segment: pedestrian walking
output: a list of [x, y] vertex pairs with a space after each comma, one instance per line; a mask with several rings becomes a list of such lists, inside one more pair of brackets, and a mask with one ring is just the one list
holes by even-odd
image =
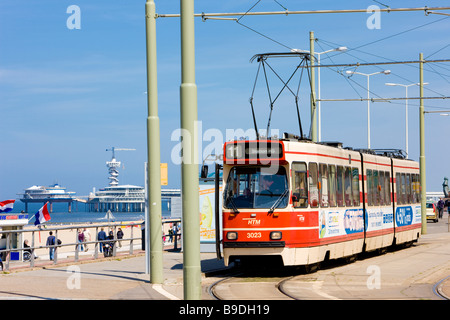
[[445, 204], [442, 198], [440, 198], [437, 204], [438, 210], [438, 214], [440, 219], [441, 218], [443, 217], [443, 213]]
[[[105, 232], [103, 227], [102, 227], [100, 232], [98, 233], [97, 238], [98, 241], [106, 240], [107, 238], [106, 232]], [[104, 242], [100, 242], [100, 253], [104, 252], [103, 251]]]
[[173, 239], [173, 227], [171, 226], [168, 231], [169, 235], [169, 243], [172, 243]]
[[85, 239], [84, 238], [84, 233], [80, 230], [82, 229], [78, 229], [78, 243], [79, 243], [78, 247], [78, 251], [83, 251], [83, 244]]
[[85, 227], [83, 231], [84, 237], [85, 250], [83, 251], [87, 252], [88, 250], [88, 243], [86, 243], [91, 241], [91, 235], [89, 231]]
[[121, 242], [120, 240], [123, 239], [124, 234], [121, 228], [119, 226], [117, 233], [117, 239], [119, 240], [118, 243], [118, 247], [120, 248], [122, 247]]
[[[54, 246], [56, 243], [56, 239], [54, 235], [53, 237], [53, 233], [54, 232], [50, 231], [46, 242], [46, 246]], [[54, 257], [55, 247], [50, 247], [49, 250], [49, 254], [50, 260], [54, 260]]]

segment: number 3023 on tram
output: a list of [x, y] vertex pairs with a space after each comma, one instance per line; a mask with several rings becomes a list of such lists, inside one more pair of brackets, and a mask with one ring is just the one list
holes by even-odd
[[417, 162], [405, 159], [396, 150], [354, 150], [342, 147], [341, 143], [316, 143], [306, 140], [284, 138], [279, 140], [274, 139], [247, 141], [231, 141], [224, 144], [223, 179], [223, 251], [225, 266], [236, 260], [251, 261], [256, 259], [276, 258], [286, 266], [315, 264], [325, 260], [353, 256], [363, 252], [386, 248], [393, 245], [409, 244], [417, 240], [421, 233], [421, 220], [419, 166]]

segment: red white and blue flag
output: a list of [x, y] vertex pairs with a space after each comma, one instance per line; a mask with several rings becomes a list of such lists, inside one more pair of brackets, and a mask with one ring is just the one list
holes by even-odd
[[7, 200], [0, 202], [0, 213], [4, 213], [12, 211], [13, 209], [14, 204], [15, 200]]
[[43, 207], [39, 209], [39, 210], [35, 215], [35, 221], [34, 225], [36, 225], [41, 224], [50, 220], [51, 220], [50, 214], [49, 213], [47, 207], [48, 201]]

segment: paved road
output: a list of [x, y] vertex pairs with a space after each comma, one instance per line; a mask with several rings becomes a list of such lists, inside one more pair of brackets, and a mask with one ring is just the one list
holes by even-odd
[[446, 236], [433, 236], [427, 235], [422, 238], [420, 243], [410, 248], [396, 251], [358, 261], [331, 269], [320, 270], [313, 274], [300, 276], [284, 283], [283, 289], [292, 295], [300, 299], [370, 299], [430, 299], [434, 300], [441, 299], [434, 291], [435, 284], [450, 275], [450, 234], [443, 234]]
[[364, 258], [352, 263], [339, 264], [334, 261], [315, 273], [283, 276], [277, 270], [259, 277], [250, 273], [223, 281], [214, 288], [214, 292], [224, 300], [247, 300], [251, 299], [268, 300], [288, 300], [292, 298], [304, 300], [334, 300], [357, 299], [371, 300], [388, 299], [393, 300], [416, 299], [438, 300], [442, 299], [439, 292], [450, 298], [450, 234], [447, 230], [447, 219], [435, 223], [428, 224], [428, 233], [421, 237], [418, 243], [409, 248], [392, 251], [382, 255], [375, 254], [367, 254]]
[[[287, 289], [294, 291], [301, 287], [305, 288], [306, 277], [314, 277], [314, 285], [306, 283], [306, 287], [310, 285], [309, 294], [305, 294], [305, 290], [296, 293], [299, 298], [330, 299], [439, 299], [434, 293], [436, 283], [450, 275], [450, 235], [447, 231], [447, 220], [445, 219], [436, 224], [428, 223], [428, 234], [421, 237], [418, 244], [410, 248], [367, 259], [332, 269], [321, 270], [313, 274], [294, 279], [297, 283], [286, 284]], [[31, 271], [27, 269], [17, 270], [8, 274], [0, 274], [0, 299], [177, 299], [183, 299], [183, 254], [178, 252], [166, 252], [164, 254], [164, 285], [154, 287], [149, 281], [149, 275], [145, 274], [145, 257], [142, 255], [130, 258], [121, 258], [98, 262], [84, 261], [79, 263], [56, 266], [51, 265]], [[214, 253], [201, 253], [202, 271], [207, 272], [223, 267], [223, 261], [216, 260]], [[209, 285], [221, 278], [202, 277], [203, 299], [212, 299], [207, 292]], [[368, 289], [368, 278], [379, 270], [380, 288]], [[450, 278], [443, 282], [443, 290], [450, 294]], [[371, 284], [377, 286], [376, 281]]]

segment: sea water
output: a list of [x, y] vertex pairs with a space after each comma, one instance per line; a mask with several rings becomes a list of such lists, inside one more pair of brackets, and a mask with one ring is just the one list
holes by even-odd
[[[87, 206], [83, 203], [72, 203], [72, 212], [68, 212], [68, 203], [53, 203], [53, 212], [49, 212], [51, 220], [46, 223], [47, 225], [52, 224], [70, 224], [93, 223], [108, 222], [108, 217], [106, 212], [87, 212]], [[137, 221], [145, 219], [145, 212], [112, 212], [113, 217], [109, 217], [111, 222], [128, 221]], [[28, 219], [30, 219], [29, 224], [34, 224], [35, 219], [34, 216], [44, 204], [42, 203], [28, 203]], [[13, 210], [8, 214], [19, 213], [25, 210], [25, 204], [18, 200], [15, 201]], [[171, 212], [164, 208], [162, 208], [162, 218], [170, 218]]]

